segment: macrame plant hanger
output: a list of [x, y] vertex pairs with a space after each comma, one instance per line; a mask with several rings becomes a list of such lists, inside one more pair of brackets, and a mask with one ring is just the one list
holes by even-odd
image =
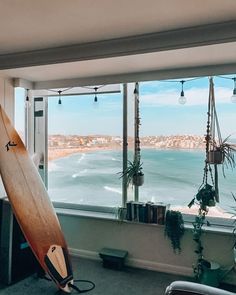
[[135, 95], [135, 131], [135, 139], [134, 156], [134, 161], [136, 161], [139, 163], [140, 163], [141, 157], [140, 140], [139, 135], [140, 119], [139, 102], [139, 86], [137, 82], [135, 85], [134, 95]]
[[[207, 184], [208, 182], [208, 174], [210, 173], [211, 180], [213, 187], [214, 185], [215, 193], [215, 198], [216, 202], [219, 202], [219, 198], [218, 177], [218, 168], [216, 163], [212, 163], [209, 158], [211, 153], [212, 154], [218, 151], [219, 147], [222, 143], [222, 139], [219, 124], [218, 118], [216, 110], [215, 100], [214, 87], [213, 79], [211, 76], [209, 79], [209, 89], [208, 110], [207, 114], [208, 116], [206, 134], [205, 138], [206, 142], [206, 155], [204, 173], [202, 186]], [[214, 178], [211, 166], [212, 164], [214, 168]]]

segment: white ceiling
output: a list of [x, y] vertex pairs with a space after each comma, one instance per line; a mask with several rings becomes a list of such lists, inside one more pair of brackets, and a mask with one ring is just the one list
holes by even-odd
[[[213, 65], [236, 64], [236, 39], [224, 44], [224, 31], [215, 32], [220, 36], [221, 41], [211, 41], [212, 45], [207, 43], [208, 36], [204, 36], [203, 46], [198, 47], [191, 45], [188, 49], [183, 35], [185, 46], [173, 46], [164, 51], [151, 49], [148, 53], [137, 52], [133, 55], [122, 49], [122, 53], [107, 54], [101, 59], [101, 54], [93, 57], [75, 58], [68, 63], [61, 53], [59, 58], [50, 65], [45, 65], [48, 61], [35, 61], [33, 67], [19, 67], [19, 63], [14, 65], [15, 60], [20, 59], [19, 53], [26, 52], [24, 59], [36, 50], [39, 59], [44, 50], [65, 46], [78, 45], [86, 43], [160, 32], [167, 32], [171, 30], [232, 21], [236, 21], [236, 0], [230, 0], [139, 0], [59, 0], [42, 0], [38, 1], [26, 0], [8, 0], [1, 1], [0, 18], [0, 58], [10, 64], [3, 69], [0, 74], [18, 78], [23, 78], [35, 82], [41, 82], [41, 87], [45, 81], [53, 81], [77, 79], [79, 83], [84, 84], [100, 77], [106, 77], [106, 82], [109, 77], [116, 77], [117, 82], [122, 82], [122, 77], [126, 80], [134, 80], [136, 73], [145, 73], [147, 80], [149, 71], [155, 72], [174, 69], [201, 67]], [[116, 47], [108, 49], [115, 51]], [[88, 80], [81, 81], [82, 77]]]

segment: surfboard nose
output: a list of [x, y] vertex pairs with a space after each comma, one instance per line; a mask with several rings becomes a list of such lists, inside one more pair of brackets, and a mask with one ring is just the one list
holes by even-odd
[[48, 272], [50, 276], [55, 282], [59, 287], [59, 288], [68, 293], [72, 291], [71, 287], [68, 285], [73, 284], [73, 277], [71, 268], [67, 251], [63, 248], [61, 246], [55, 245], [51, 245], [46, 255], [44, 260], [46, 265], [48, 269]]

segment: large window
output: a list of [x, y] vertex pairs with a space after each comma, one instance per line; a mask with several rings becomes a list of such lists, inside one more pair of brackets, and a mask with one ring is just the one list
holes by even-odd
[[[52, 200], [69, 203], [104, 206], [120, 206], [122, 202], [122, 181], [118, 174], [122, 169], [122, 135], [123, 125], [122, 94], [107, 94], [98, 98], [98, 107], [94, 107], [93, 96], [62, 97], [62, 105], [58, 105], [58, 97], [50, 98], [48, 103], [49, 133], [48, 143], [49, 149], [49, 192]], [[178, 100], [181, 92], [181, 81], [144, 82], [139, 84], [141, 125], [140, 126], [141, 160], [145, 177], [144, 185], [138, 188], [139, 201], [161, 202], [170, 204], [172, 208], [180, 210], [186, 213], [196, 213], [196, 209], [190, 210], [187, 206], [197, 192], [202, 183], [205, 160], [205, 139], [207, 120], [207, 108], [209, 92], [209, 78], [185, 79], [184, 92], [187, 99], [186, 104], [179, 104]], [[236, 104], [231, 102], [233, 84], [231, 79], [224, 79], [220, 77], [214, 77], [216, 104], [221, 131], [223, 139], [230, 135], [230, 143], [236, 143]], [[225, 178], [219, 167], [219, 181], [220, 201], [215, 208], [211, 209], [209, 214], [220, 217], [227, 217], [231, 216], [230, 212], [235, 203], [232, 193], [236, 195], [236, 169], [225, 168]], [[128, 160], [132, 161], [134, 153], [134, 95], [130, 94], [128, 100], [127, 139], [128, 143]], [[129, 186], [127, 196], [128, 201], [134, 199], [135, 189]], [[131, 93], [134, 89], [134, 85], [132, 87]]]
[[58, 97], [51, 97], [48, 101], [48, 150], [49, 158], [48, 185], [49, 193], [53, 201], [80, 204], [104, 206], [120, 206], [122, 203], [122, 193], [121, 180], [118, 174], [122, 169], [122, 94], [103, 94], [98, 96], [98, 101], [94, 103], [94, 95], [86, 96], [72, 96], [62, 97], [62, 103], [58, 105]]

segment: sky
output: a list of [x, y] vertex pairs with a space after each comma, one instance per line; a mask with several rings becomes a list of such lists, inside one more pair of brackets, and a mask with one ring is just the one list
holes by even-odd
[[[175, 81], [153, 81], [140, 83], [140, 115], [141, 119], [140, 136], [153, 135], [163, 135], [184, 134], [203, 135], [206, 133], [207, 111], [207, 107], [209, 92], [209, 82], [207, 77], [204, 78], [185, 79], [184, 90], [187, 101], [185, 105], [181, 105], [177, 102], [181, 91], [181, 86], [180, 79]], [[122, 93], [118, 94], [104, 94], [98, 95], [98, 103], [93, 103], [94, 95], [80, 96], [71, 96], [62, 97], [62, 104], [58, 105], [58, 97], [49, 98], [48, 105], [49, 116], [48, 120], [49, 126], [49, 134], [71, 134], [84, 135], [101, 134], [122, 136]], [[223, 138], [234, 133], [236, 138], [236, 104], [232, 103], [230, 99], [232, 95], [234, 85], [232, 79], [227, 79], [220, 77], [214, 77], [216, 105]], [[23, 129], [24, 95], [23, 89], [18, 88], [16, 91], [16, 125], [19, 129]]]

